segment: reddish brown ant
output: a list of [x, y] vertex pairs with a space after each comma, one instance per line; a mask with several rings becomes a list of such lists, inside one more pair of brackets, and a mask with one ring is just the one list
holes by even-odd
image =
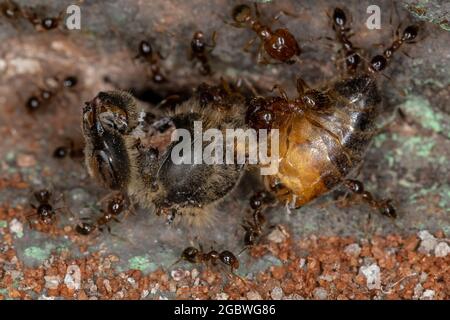
[[56, 212], [64, 208], [57, 208], [55, 209], [51, 203], [52, 201], [52, 193], [47, 189], [42, 189], [34, 192], [34, 197], [38, 204], [38, 205], [31, 203], [31, 206], [36, 212], [26, 217], [28, 221], [30, 228], [32, 227], [30, 219], [32, 217], [37, 217], [38, 220], [45, 225], [50, 225], [54, 223], [56, 219]]
[[107, 200], [105, 199], [101, 200], [102, 204], [102, 207], [100, 211], [102, 215], [94, 223], [88, 222], [91, 218], [81, 218], [82, 222], [77, 225], [75, 229], [76, 232], [82, 235], [88, 235], [97, 229], [103, 233], [105, 227], [110, 234], [111, 232], [110, 222], [113, 221], [120, 223], [118, 216], [122, 214], [126, 209], [126, 213], [131, 212], [128, 208], [130, 204], [127, 197], [121, 193], [119, 192], [106, 196]]
[[[258, 63], [268, 64], [270, 62], [265, 55], [266, 54], [274, 60], [289, 64], [295, 63], [294, 56], [300, 56], [301, 51], [297, 41], [294, 36], [290, 33], [288, 29], [284, 28], [277, 29], [273, 31], [268, 24], [266, 25], [260, 22], [260, 14], [257, 6], [255, 2], [255, 16], [253, 16], [251, 7], [247, 5], [243, 4], [235, 6], [232, 11], [232, 17], [235, 23], [229, 23], [232, 25], [239, 28], [248, 28], [252, 30], [256, 33], [256, 37], [249, 41], [244, 48], [246, 52], [258, 37], [261, 41], [258, 52]], [[281, 15], [277, 15], [273, 20], [277, 20]], [[280, 12], [286, 14], [288, 13], [282, 12]]]
[[59, 13], [58, 16], [54, 17], [47, 16], [42, 18], [38, 16], [38, 15], [34, 9], [29, 8], [22, 11], [22, 16], [26, 19], [39, 31], [47, 31], [55, 29], [61, 26], [61, 23], [65, 14], [64, 10]]
[[80, 158], [83, 156], [84, 152], [83, 153], [83, 148], [79, 148], [75, 147], [75, 142], [71, 139], [66, 139], [68, 143], [64, 145], [60, 146], [57, 147], [53, 152], [53, 157], [58, 159], [62, 159], [68, 157], [72, 158], [72, 159], [76, 158]]
[[273, 202], [273, 199], [267, 191], [261, 191], [256, 193], [251, 197], [249, 202], [253, 212], [251, 220], [245, 220], [242, 226], [245, 231], [244, 240], [244, 248], [241, 252], [247, 248], [247, 247], [255, 245], [258, 241], [262, 234], [262, 228], [266, 221], [266, 220], [262, 214], [263, 207]]
[[348, 33], [352, 30], [347, 26], [347, 17], [344, 11], [340, 8], [335, 8], [331, 17], [333, 30], [335, 31], [337, 41], [342, 45], [341, 51], [343, 51], [346, 68], [345, 67], [346, 71], [352, 74], [355, 73], [361, 61], [360, 55], [356, 52], [357, 48], [354, 46], [350, 40], [351, 34]]
[[404, 43], [410, 44], [415, 43], [415, 39], [417, 38], [419, 30], [419, 25], [410, 25], [405, 28], [400, 37], [399, 31], [400, 25], [396, 32], [396, 38], [393, 42], [388, 48], [384, 50], [383, 54], [374, 56], [370, 61], [369, 72], [381, 72], [386, 68], [394, 53], [399, 50]]
[[0, 9], [2, 14], [6, 17], [10, 19], [16, 19], [20, 17], [23, 17], [23, 11], [21, 8], [18, 4], [11, 0], [5, 0], [0, 3]]
[[136, 58], [141, 58], [146, 61], [150, 65], [150, 69], [152, 76], [152, 80], [156, 83], [162, 83], [167, 81], [166, 77], [161, 73], [160, 66], [160, 61], [164, 59], [159, 51], [155, 51], [149, 41], [143, 40], [139, 44], [139, 52]]
[[214, 49], [216, 45], [216, 37], [217, 33], [214, 31], [211, 37], [211, 44], [208, 44], [205, 40], [204, 32], [198, 31], [195, 32], [191, 41], [190, 48], [189, 60], [196, 60], [199, 62], [200, 66], [199, 70], [202, 75], [207, 75], [211, 74], [211, 67], [209, 61], [209, 55]]
[[219, 261], [225, 265], [230, 267], [230, 273], [235, 276], [244, 281], [246, 281], [240, 277], [233, 272], [238, 269], [240, 264], [236, 256], [231, 252], [227, 250], [220, 252], [213, 250], [205, 253], [200, 245], [200, 249], [193, 247], [188, 247], [184, 249], [179, 260], [176, 261], [172, 266], [178, 263], [183, 260], [187, 261], [194, 264], [198, 264], [203, 263], [205, 264], [210, 263], [214, 266], [216, 266], [218, 261]]
[[41, 109], [44, 105], [48, 104], [51, 100], [56, 94], [58, 90], [61, 90], [61, 88], [71, 88], [75, 87], [78, 82], [77, 77], [73, 76], [69, 76], [60, 81], [56, 78], [56, 87], [50, 89], [46, 88], [44, 89], [40, 89], [38, 94], [34, 94], [28, 98], [26, 103], [26, 107], [29, 112], [34, 112]]

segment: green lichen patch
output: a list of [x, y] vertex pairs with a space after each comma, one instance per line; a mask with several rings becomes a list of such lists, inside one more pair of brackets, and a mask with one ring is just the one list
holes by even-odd
[[43, 247], [41, 247], [33, 246], [29, 247], [24, 250], [24, 254], [25, 256], [38, 261], [42, 262], [47, 259], [50, 255], [51, 251], [54, 247], [54, 245], [52, 244], [47, 244]]
[[139, 270], [143, 272], [151, 271], [154, 267], [154, 263], [150, 262], [148, 255], [144, 255], [142, 256], [136, 256], [128, 260], [130, 270], [131, 269]]

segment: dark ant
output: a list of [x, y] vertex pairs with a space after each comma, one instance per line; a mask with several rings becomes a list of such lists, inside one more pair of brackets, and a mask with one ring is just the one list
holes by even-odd
[[82, 157], [84, 153], [82, 148], [76, 148], [75, 145], [74, 141], [72, 139], [68, 139], [68, 143], [67, 145], [63, 145], [56, 148], [55, 149], [53, 153], [53, 157], [58, 159], [62, 159], [67, 157], [74, 158], [78, 158]]
[[347, 18], [344, 10], [339, 8], [335, 8], [332, 16], [333, 30], [335, 31], [337, 40], [342, 46], [344, 53], [346, 68], [347, 72], [354, 73], [361, 61], [361, 57], [356, 51], [357, 48], [353, 46], [352, 42], [350, 40], [351, 34], [348, 33], [352, 30], [346, 26], [347, 22]]
[[[244, 4], [235, 6], [232, 11], [232, 17], [235, 22], [230, 25], [241, 28], [248, 28], [252, 30], [256, 33], [256, 37], [249, 41], [244, 48], [246, 52], [258, 37], [261, 41], [258, 52], [258, 63], [266, 64], [270, 63], [263, 54], [265, 53], [275, 60], [284, 63], [290, 64], [295, 63], [294, 56], [300, 56], [301, 51], [297, 41], [287, 28], [282, 28], [272, 31], [269, 25], [265, 25], [260, 22], [260, 14], [257, 6], [255, 2], [255, 11], [256, 17], [254, 17], [250, 6]], [[284, 12], [282, 12], [273, 18], [273, 20], [278, 20], [281, 15], [281, 13], [288, 14]]]
[[190, 47], [190, 51], [189, 60], [196, 59], [200, 64], [200, 73], [203, 75], [207, 75], [211, 74], [211, 67], [209, 63], [209, 59], [208, 55], [213, 51], [216, 45], [216, 37], [217, 33], [214, 31], [211, 37], [211, 44], [206, 43], [204, 34], [200, 31], [195, 32], [191, 41]]
[[35, 192], [34, 197], [38, 203], [37, 207], [35, 204], [31, 203], [31, 207], [36, 210], [36, 212], [26, 217], [28, 221], [30, 228], [32, 228], [30, 218], [36, 216], [37, 216], [38, 220], [44, 224], [49, 225], [53, 224], [56, 218], [56, 211], [63, 209], [61, 208], [54, 209], [51, 203], [52, 193], [47, 189], [42, 189]]
[[[46, 104], [55, 96], [55, 92], [47, 89], [41, 89], [37, 95], [33, 95], [29, 97], [26, 103], [26, 107], [29, 112], [34, 112], [42, 108]], [[57, 90], [62, 87], [65, 88], [71, 88], [75, 87], [78, 81], [77, 77], [73, 76], [68, 76], [61, 82], [60, 86], [53, 90]]]
[[374, 56], [370, 62], [369, 71], [372, 72], [380, 72], [386, 68], [390, 60], [395, 52], [400, 49], [400, 48], [404, 43], [411, 44], [415, 43], [415, 38], [416, 40], [419, 30], [419, 25], [411, 25], [406, 27], [403, 32], [401, 37], [399, 33], [400, 24], [396, 31], [396, 38], [393, 42], [388, 48], [384, 50], [383, 54]]
[[75, 231], [82, 235], [88, 235], [97, 229], [103, 233], [105, 226], [109, 233], [111, 233], [111, 229], [109, 225], [110, 222], [113, 221], [120, 223], [120, 220], [117, 218], [129, 205], [128, 199], [121, 193], [114, 193], [113, 196], [106, 196], [111, 199], [107, 201], [100, 201], [107, 204], [103, 205], [100, 211], [101, 211], [102, 215], [96, 220], [95, 224], [88, 222], [89, 218], [82, 218], [82, 222], [76, 226]]
[[23, 17], [28, 20], [31, 24], [33, 24], [38, 31], [47, 31], [52, 30], [58, 28], [63, 20], [63, 18], [65, 14], [64, 10], [60, 12], [58, 16], [54, 17], [48, 17], [48, 16], [43, 18], [39, 17], [35, 11], [33, 9], [29, 8], [29, 9], [23, 11]]
[[262, 213], [263, 206], [267, 205], [273, 202], [273, 199], [268, 192], [264, 191], [259, 191], [252, 196], [249, 201], [251, 207], [253, 211], [252, 218], [251, 220], [245, 220], [242, 226], [245, 231], [244, 240], [244, 248], [241, 252], [247, 248], [256, 244], [262, 234], [262, 228], [266, 221]]
[[396, 218], [397, 216], [396, 211], [392, 204], [392, 199], [382, 200], [375, 200], [370, 192], [364, 190], [363, 183], [357, 180], [347, 179], [344, 184], [351, 192], [358, 195], [367, 203], [374, 208], [379, 210], [382, 215], [392, 218]]
[[6, 0], [0, 3], [0, 9], [3, 15], [9, 19], [13, 19], [18, 18], [23, 16], [23, 12], [19, 5], [13, 1], [11, 0]]
[[178, 263], [183, 260], [196, 264], [204, 263], [205, 264], [210, 263], [214, 266], [216, 266], [218, 261], [222, 262], [225, 265], [230, 267], [230, 273], [245, 282], [245, 280], [233, 272], [238, 269], [240, 264], [238, 259], [231, 251], [225, 250], [219, 253], [219, 252], [213, 249], [207, 253], [203, 251], [202, 247], [200, 245], [200, 249], [193, 247], [188, 247], [184, 249], [179, 260], [176, 261], [172, 266]]
[[159, 51], [154, 51], [151, 45], [148, 41], [142, 40], [139, 44], [139, 53], [136, 58], [141, 57], [150, 64], [150, 70], [152, 74], [152, 80], [156, 83], [162, 83], [167, 81], [165, 77], [161, 72], [160, 67], [160, 60], [164, 59]]

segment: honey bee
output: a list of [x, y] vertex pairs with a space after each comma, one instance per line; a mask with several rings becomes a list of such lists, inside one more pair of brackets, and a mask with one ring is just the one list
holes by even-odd
[[91, 101], [87, 103], [83, 110], [83, 122], [82, 129], [86, 142], [85, 153], [88, 172], [105, 187], [126, 192], [144, 207], [154, 207], [157, 214], [166, 216], [170, 223], [177, 216], [185, 217], [189, 224], [202, 224], [212, 218], [206, 213], [230, 192], [237, 184], [242, 174], [242, 166], [235, 164], [219, 164], [215, 165], [201, 164], [174, 164], [169, 157], [177, 142], [170, 142], [171, 132], [175, 129], [185, 129], [192, 133], [194, 121], [202, 121], [204, 128], [217, 128], [224, 131], [228, 128], [245, 127], [244, 118], [235, 116], [244, 113], [245, 106], [240, 95], [227, 94], [206, 86], [193, 97], [166, 114], [160, 114], [151, 124], [151, 133], [143, 137], [136, 128], [139, 120], [137, 104], [132, 96], [123, 92], [101, 92]]

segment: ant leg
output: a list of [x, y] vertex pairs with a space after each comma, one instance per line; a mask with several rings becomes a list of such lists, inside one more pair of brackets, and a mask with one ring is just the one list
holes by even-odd
[[363, 183], [357, 180], [348, 179], [344, 181], [344, 185], [353, 193], [359, 195], [367, 203], [372, 207], [379, 210], [382, 215], [392, 218], [396, 218], [397, 216], [396, 211], [393, 205], [391, 199], [382, 199], [384, 200], [375, 199], [370, 192], [364, 190]]
[[250, 50], [250, 48], [258, 38], [256, 35], [255, 38], [254, 36], [251, 40], [250, 39], [247, 43], [243, 48], [242, 50], [245, 52], [249, 52]]
[[287, 101], [288, 99], [288, 97], [285, 91], [280, 85], [276, 84], [275, 84], [271, 90], [272, 93], [274, 90], [278, 90], [279, 93], [282, 98]]

